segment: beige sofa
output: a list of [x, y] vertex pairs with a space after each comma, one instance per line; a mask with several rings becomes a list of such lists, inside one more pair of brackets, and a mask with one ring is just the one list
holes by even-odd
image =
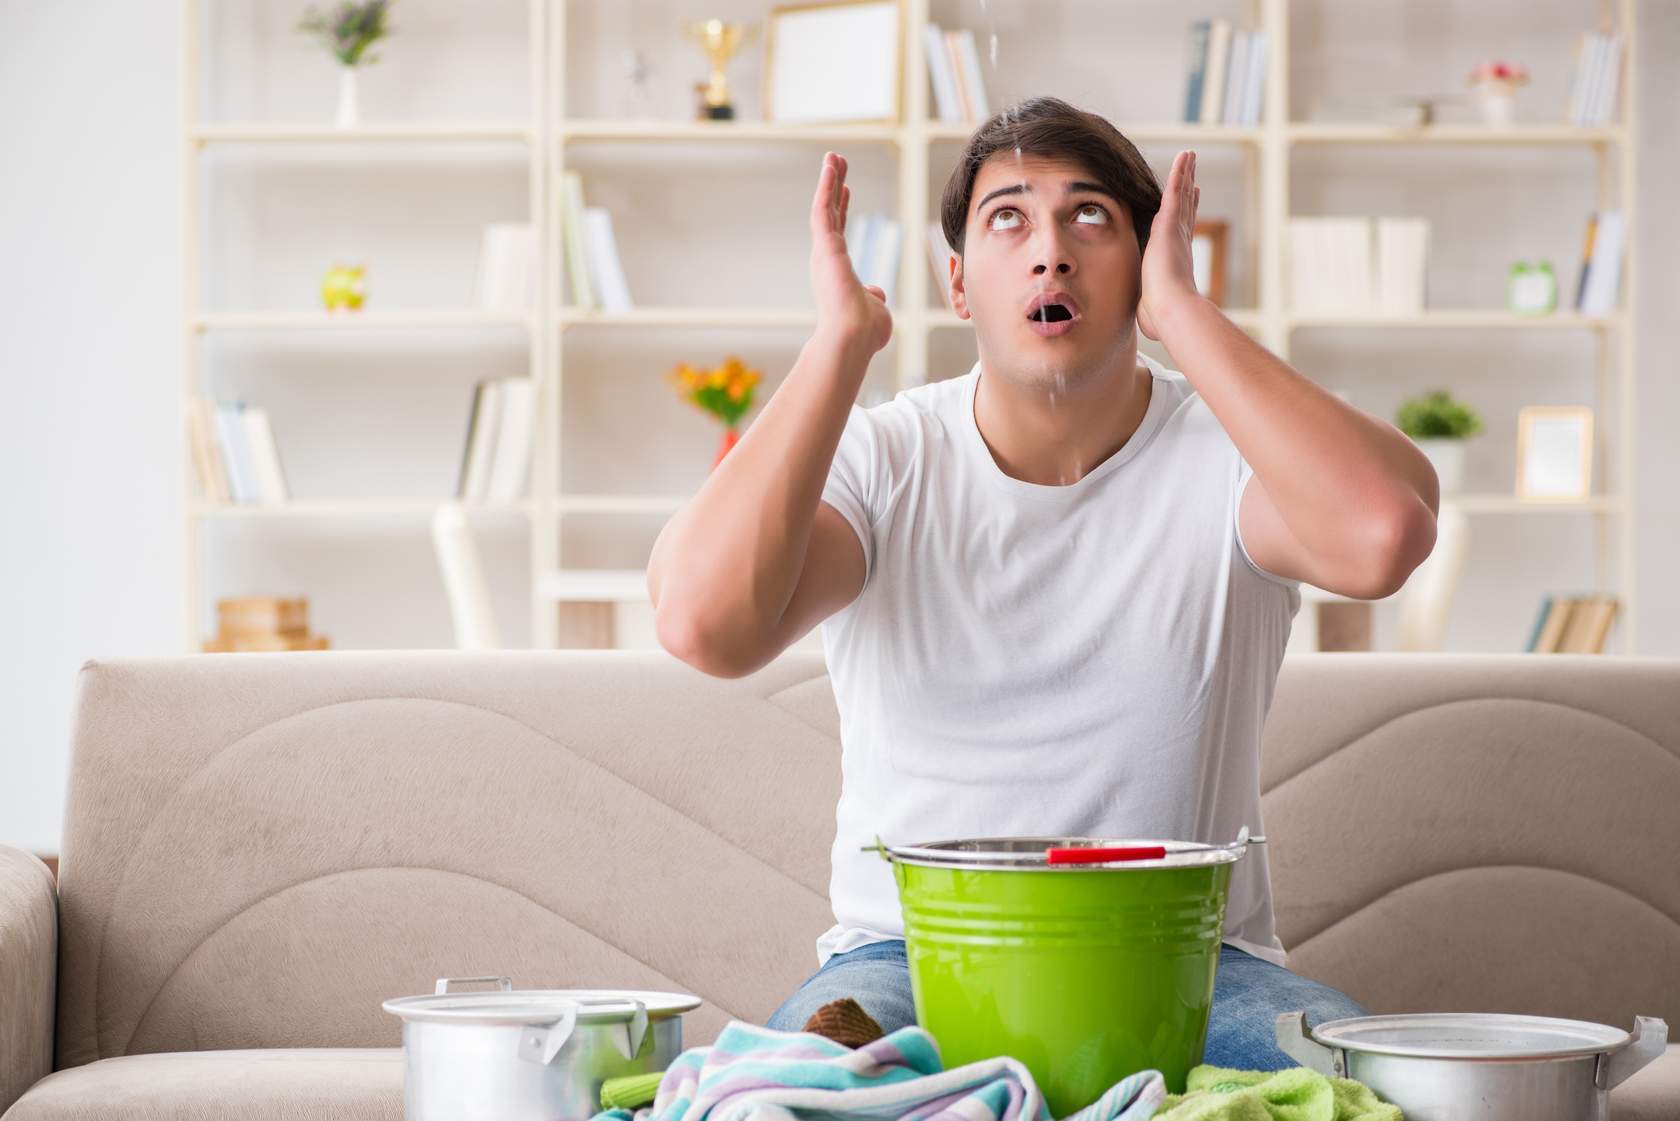
[[[760, 1022], [815, 968], [814, 937], [831, 923], [825, 897], [838, 775], [837, 714], [820, 658], [797, 653], [742, 681], [711, 680], [660, 654], [435, 652], [235, 655], [88, 662], [80, 672], [60, 886], [32, 855], [0, 851], [0, 1108], [6, 1121], [212, 1117], [399, 1118], [401, 1111], [400, 1023], [379, 1008], [385, 998], [428, 992], [438, 976], [509, 974], [518, 986], [678, 988], [707, 1001], [687, 1019], [687, 1045], [707, 1044], [730, 1017]], [[1680, 661], [1604, 657], [1307, 655], [1287, 659], [1265, 739], [1265, 805], [1281, 931], [1296, 966], [1381, 1010], [1475, 1009], [1568, 1015], [1628, 1026], [1637, 1012], [1680, 1024]], [[1673, 1050], [1614, 1094], [1617, 1121], [1680, 1119], [1680, 1051]]]

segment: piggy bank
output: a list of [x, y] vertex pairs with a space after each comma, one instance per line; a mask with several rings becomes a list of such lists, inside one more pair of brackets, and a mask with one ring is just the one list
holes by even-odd
[[365, 295], [365, 265], [350, 267], [336, 265], [327, 271], [322, 281], [321, 291], [324, 305], [329, 310], [341, 309], [356, 310], [362, 307]]

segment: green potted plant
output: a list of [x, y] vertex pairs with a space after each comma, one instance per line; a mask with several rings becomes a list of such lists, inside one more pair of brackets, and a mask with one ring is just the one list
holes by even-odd
[[311, 6], [306, 10], [297, 27], [298, 31], [315, 38], [333, 55], [340, 67], [339, 95], [336, 124], [340, 128], [353, 127], [357, 122], [356, 68], [378, 61], [378, 56], [367, 53], [370, 47], [391, 32], [386, 21], [390, 0], [345, 0], [328, 13]]
[[1473, 409], [1452, 397], [1447, 390], [1438, 390], [1404, 400], [1398, 410], [1395, 423], [1428, 457], [1438, 476], [1442, 493], [1457, 492], [1462, 486], [1464, 441], [1482, 431], [1482, 421]]

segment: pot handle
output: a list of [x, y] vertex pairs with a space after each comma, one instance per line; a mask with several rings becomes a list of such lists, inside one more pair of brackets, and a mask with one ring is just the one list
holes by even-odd
[[645, 1004], [641, 1001], [630, 997], [628, 1001], [634, 1005], [634, 1011], [630, 1020], [614, 1026], [614, 1043], [626, 1059], [634, 1059], [639, 1051], [648, 1031], [648, 1017]]
[[1307, 1027], [1305, 1012], [1298, 1011], [1280, 1014], [1275, 1021], [1275, 1034], [1278, 1047], [1302, 1065], [1327, 1076], [1346, 1077], [1346, 1056], [1342, 1049], [1328, 1047], [1313, 1039]]
[[474, 977], [440, 978], [436, 981], [434, 995], [443, 995], [447, 993], [451, 984], [486, 983], [496, 983], [501, 991], [508, 992], [512, 989], [510, 978], [503, 976], [480, 976]]
[[577, 1001], [564, 1000], [558, 1001], [564, 1009], [562, 1015], [550, 1024], [526, 1026], [520, 1033], [519, 1056], [523, 1059], [545, 1065], [550, 1064], [573, 1034], [576, 1026], [579, 1005]]
[[1665, 1052], [1668, 1036], [1668, 1026], [1661, 1018], [1637, 1016], [1630, 1041], [1619, 1049], [1599, 1056], [1595, 1082], [1599, 1089], [1607, 1091], [1619, 1085]]

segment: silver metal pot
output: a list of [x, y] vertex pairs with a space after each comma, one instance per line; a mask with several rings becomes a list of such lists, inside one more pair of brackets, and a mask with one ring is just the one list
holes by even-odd
[[[514, 990], [507, 977], [439, 978], [433, 995], [388, 999], [381, 1007], [403, 1019], [405, 1119], [411, 1121], [584, 1121], [598, 1112], [601, 1085], [607, 1078], [666, 1070], [682, 1050], [681, 1014], [699, 1007], [701, 999], [683, 994], [630, 990]], [[449, 992], [450, 984], [496, 983], [496, 992]]]
[[1327, 1022], [1309, 1030], [1302, 1012], [1280, 1014], [1275, 1028], [1279, 1047], [1302, 1064], [1325, 1074], [1356, 1079], [1399, 1108], [1408, 1121], [1607, 1121], [1610, 1090], [1663, 1053], [1669, 1029], [1661, 1018], [1637, 1017], [1632, 1033], [1592, 1022], [1521, 1015], [1453, 1013], [1359, 1017]]

